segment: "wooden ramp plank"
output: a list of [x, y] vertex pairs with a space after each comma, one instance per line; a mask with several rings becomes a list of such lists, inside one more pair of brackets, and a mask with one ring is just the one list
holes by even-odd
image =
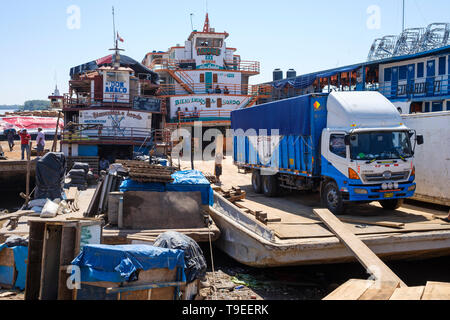
[[372, 251], [335, 216], [327, 209], [313, 209], [314, 212], [327, 226], [347, 247], [367, 270], [370, 274], [374, 276], [376, 280], [384, 281], [397, 282], [403, 287], [407, 286], [389, 267], [385, 265], [379, 257]]
[[357, 300], [367, 289], [373, 285], [374, 281], [370, 280], [350, 279], [331, 293], [322, 300]]
[[425, 287], [424, 292], [422, 298], [422, 300], [450, 300], [450, 283], [436, 282], [428, 281]]
[[358, 300], [389, 300], [390, 298], [398, 287], [399, 286], [399, 282], [385, 282], [375, 281], [370, 288], [367, 289], [361, 296]]
[[425, 287], [426, 286], [417, 286], [415, 287], [407, 287], [397, 288], [394, 292], [390, 299], [391, 300], [421, 300]]

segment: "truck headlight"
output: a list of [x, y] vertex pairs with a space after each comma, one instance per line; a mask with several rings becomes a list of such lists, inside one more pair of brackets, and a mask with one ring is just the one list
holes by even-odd
[[357, 194], [368, 194], [368, 191], [366, 189], [356, 188], [355, 187], [354, 192]]
[[412, 185], [408, 187], [408, 191], [414, 191], [416, 189], [416, 185]]

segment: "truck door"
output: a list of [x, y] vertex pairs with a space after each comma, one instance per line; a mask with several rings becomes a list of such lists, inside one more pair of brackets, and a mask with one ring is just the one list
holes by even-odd
[[348, 170], [348, 156], [347, 147], [344, 141], [345, 136], [346, 132], [326, 132], [323, 138], [322, 143], [322, 175], [328, 176], [334, 179], [338, 184], [338, 186], [342, 185], [342, 180], [346, 179]]

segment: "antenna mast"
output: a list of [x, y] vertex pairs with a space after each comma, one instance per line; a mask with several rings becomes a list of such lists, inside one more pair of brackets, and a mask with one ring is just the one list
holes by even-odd
[[405, 29], [405, 0], [403, 0], [403, 4], [402, 17], [402, 33]]
[[112, 8], [113, 24], [113, 33], [114, 45], [117, 49], [117, 41], [116, 37], [115, 24], [115, 18], [114, 5]]

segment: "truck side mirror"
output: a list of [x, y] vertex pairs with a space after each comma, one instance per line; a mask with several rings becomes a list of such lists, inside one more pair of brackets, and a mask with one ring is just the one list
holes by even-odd
[[424, 141], [423, 135], [417, 135], [416, 140], [417, 140], [417, 144], [420, 145], [421, 145], [425, 142]]
[[344, 142], [346, 146], [349, 145], [350, 145], [350, 135], [345, 135], [344, 138]]

